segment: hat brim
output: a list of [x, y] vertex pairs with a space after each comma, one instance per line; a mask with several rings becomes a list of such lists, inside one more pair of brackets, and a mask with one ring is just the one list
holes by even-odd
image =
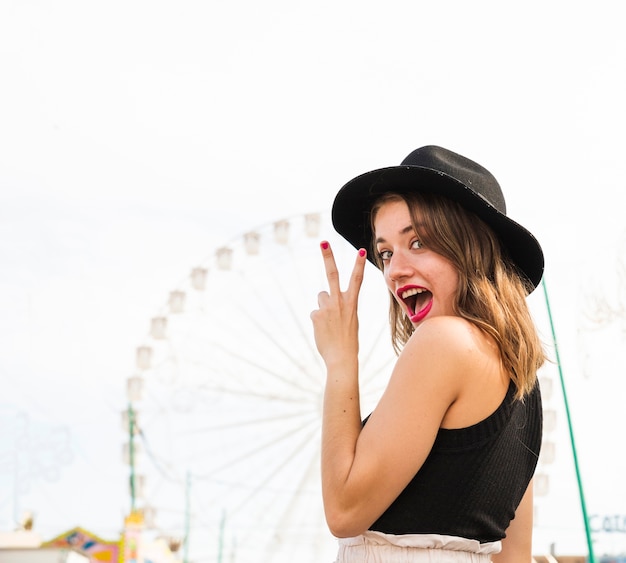
[[[351, 180], [342, 187], [335, 198], [332, 210], [332, 223], [337, 232], [356, 248], [370, 249], [372, 235], [370, 223], [370, 211], [374, 202], [383, 194], [392, 192], [399, 193], [417, 192], [438, 194], [457, 201], [466, 209], [474, 213], [493, 229], [511, 259], [535, 289], [540, 283], [544, 269], [544, 259], [542, 250], [536, 238], [526, 229], [495, 208], [485, 199], [463, 183], [439, 171], [418, 166], [401, 165], [379, 169], [365, 173]], [[374, 263], [373, 257], [369, 256], [369, 260]]]

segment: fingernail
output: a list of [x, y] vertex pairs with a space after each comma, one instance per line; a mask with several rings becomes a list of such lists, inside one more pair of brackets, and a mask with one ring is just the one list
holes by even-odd
[[359, 251], [359, 255], [362, 257], [363, 257], [367, 254], [366, 253], [365, 249], [360, 249]]
[[329, 248], [329, 243], [325, 241], [320, 244], [321, 248], [325, 250]]

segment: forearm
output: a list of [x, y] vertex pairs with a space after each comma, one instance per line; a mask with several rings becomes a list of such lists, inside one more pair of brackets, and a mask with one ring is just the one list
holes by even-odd
[[329, 525], [332, 530], [336, 521], [342, 519], [350, 509], [350, 498], [349, 477], [354, 461], [357, 441], [362, 428], [358, 382], [358, 360], [354, 359], [327, 367], [327, 379], [324, 397], [322, 427], [322, 488], [325, 510]]
[[321, 461], [322, 469], [322, 491], [327, 521], [332, 532], [337, 535], [354, 528], [354, 515], [357, 505], [358, 493], [350, 478], [355, 459], [356, 446], [361, 430], [361, 422], [358, 380], [358, 297], [366, 261], [366, 253], [363, 249], [359, 250], [347, 291], [341, 292], [338, 271], [328, 242], [322, 241], [321, 246], [329, 288], [329, 292], [321, 291], [318, 296], [319, 309], [311, 312], [317, 349], [326, 364], [327, 378], [323, 404]]

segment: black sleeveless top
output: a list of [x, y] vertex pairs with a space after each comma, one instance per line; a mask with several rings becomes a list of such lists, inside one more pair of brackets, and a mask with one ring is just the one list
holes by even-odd
[[476, 425], [461, 429], [440, 429], [430, 453], [420, 470], [399, 496], [369, 529], [391, 534], [436, 534], [457, 536], [485, 543], [503, 539], [510, 522], [534, 473], [540, 449], [542, 433], [542, 411], [539, 385], [522, 401], [515, 399], [515, 386], [511, 383], [504, 401], [494, 413]]

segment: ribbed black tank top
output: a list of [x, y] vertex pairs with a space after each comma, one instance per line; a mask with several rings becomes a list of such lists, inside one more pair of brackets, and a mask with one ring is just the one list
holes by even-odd
[[476, 425], [461, 429], [440, 429], [431, 452], [422, 467], [406, 488], [370, 529], [391, 534], [429, 533], [456, 536], [477, 540], [482, 543], [502, 540], [534, 472], [540, 450], [542, 431], [542, 412], [539, 385], [522, 401], [515, 400], [515, 386], [511, 383], [504, 401], [494, 413]]

